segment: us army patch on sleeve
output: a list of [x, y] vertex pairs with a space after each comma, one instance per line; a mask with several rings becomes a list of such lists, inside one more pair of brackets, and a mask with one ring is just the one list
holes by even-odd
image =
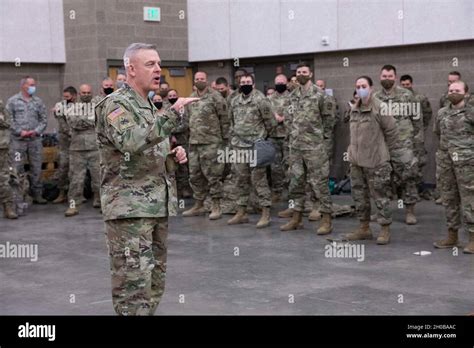
[[112, 123], [116, 120], [118, 116], [122, 115], [125, 111], [121, 106], [118, 106], [116, 109], [107, 115], [108, 122], [111, 124]]
[[128, 129], [134, 127], [136, 123], [132, 115], [125, 110], [122, 106], [118, 106], [117, 108], [107, 115], [107, 122], [113, 127], [120, 133], [122, 133]]

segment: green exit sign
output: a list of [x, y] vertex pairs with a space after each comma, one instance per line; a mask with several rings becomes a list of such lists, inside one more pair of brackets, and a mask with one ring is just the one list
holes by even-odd
[[161, 11], [159, 7], [144, 7], [144, 21], [154, 21], [159, 22], [161, 19]]

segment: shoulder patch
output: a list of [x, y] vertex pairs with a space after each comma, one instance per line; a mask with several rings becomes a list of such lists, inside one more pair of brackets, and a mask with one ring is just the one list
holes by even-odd
[[107, 119], [109, 123], [113, 123], [118, 116], [122, 115], [125, 111], [121, 106], [118, 106], [116, 109], [107, 115]]

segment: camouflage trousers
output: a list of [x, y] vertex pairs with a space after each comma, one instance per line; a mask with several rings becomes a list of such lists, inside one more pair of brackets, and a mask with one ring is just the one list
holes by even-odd
[[8, 153], [8, 149], [0, 149], [0, 204], [10, 203], [9, 204], [13, 203], [13, 194], [12, 189], [9, 183], [10, 177], [10, 166]]
[[[236, 189], [239, 195], [237, 201], [237, 205], [247, 207], [249, 204], [249, 198], [252, 189], [255, 189], [260, 207], [271, 207], [271, 193], [267, 178], [266, 167], [250, 167], [250, 163], [233, 163], [232, 167], [233, 173], [232, 175], [236, 177]], [[251, 148], [244, 148], [236, 146], [232, 148], [237, 151], [247, 150], [252, 151]]]
[[469, 163], [455, 163], [451, 158], [448, 152], [444, 151], [438, 151], [437, 156], [437, 163], [439, 171], [439, 178], [441, 195], [446, 213], [447, 227], [457, 230], [461, 228], [463, 219], [467, 227], [468, 233], [474, 233], [474, 159]]
[[361, 167], [351, 164], [350, 168], [351, 188], [351, 195], [356, 207], [357, 214], [360, 221], [370, 221], [371, 213], [371, 198], [374, 199], [377, 210], [377, 222], [381, 225], [388, 225], [392, 223], [392, 213], [390, 209], [391, 172], [392, 168], [389, 161], [376, 168], [367, 168]]
[[284, 138], [269, 138], [273, 144], [276, 151], [276, 157], [274, 161], [271, 165], [271, 180], [272, 192], [279, 194], [283, 192], [284, 188], [287, 184], [286, 174], [288, 169], [287, 166], [288, 151], [286, 142]]
[[25, 174], [24, 164], [27, 163], [30, 165], [30, 175], [31, 187], [34, 195], [42, 195], [43, 188], [42, 187], [41, 178], [43, 150], [42, 139], [40, 138], [36, 138], [31, 140], [22, 140], [12, 139], [11, 142], [10, 154], [11, 160], [14, 164], [19, 175]]
[[324, 145], [316, 146], [314, 150], [297, 150], [290, 147], [289, 162], [290, 169], [289, 198], [294, 201], [294, 209], [297, 211], [304, 211], [306, 196], [306, 182], [310, 185], [312, 191], [320, 203], [319, 212], [332, 214], [332, 202], [329, 190], [329, 160]]
[[417, 185], [421, 185], [423, 182], [423, 172], [425, 165], [426, 167], [427, 159], [427, 152], [423, 145], [421, 144], [416, 147], [415, 149], [415, 156], [417, 157], [418, 161], [418, 167], [415, 174], [416, 180]]
[[418, 187], [419, 179], [418, 174], [416, 174], [416, 169], [414, 169], [411, 177], [405, 180], [403, 180], [396, 175], [395, 172], [392, 172], [392, 186], [393, 190], [399, 198], [403, 200], [403, 205], [416, 204], [419, 199]]
[[190, 184], [194, 193], [193, 196], [195, 200], [204, 200], [208, 194], [213, 198], [222, 198], [222, 178], [224, 167], [224, 163], [219, 163], [217, 159], [219, 155], [217, 151], [222, 148], [220, 144], [190, 144], [189, 151], [189, 168]]
[[105, 222], [105, 230], [110, 260], [112, 287], [112, 298], [114, 310], [120, 315], [153, 315], [164, 293], [165, 284], [167, 253], [168, 217], [158, 218], [137, 218], [110, 220]]
[[56, 179], [58, 183], [58, 188], [61, 190], [68, 190], [69, 182], [68, 178], [69, 170], [69, 157], [70, 135], [63, 133], [59, 133], [59, 142], [58, 146], [59, 152], [59, 163], [56, 174]]
[[99, 193], [100, 187], [99, 179], [100, 175], [99, 158], [99, 152], [95, 150], [74, 151], [70, 150], [70, 159], [69, 176], [70, 180], [68, 198], [70, 203], [72, 199], [76, 206], [81, 204], [83, 198], [84, 184], [87, 172], [87, 168], [90, 172], [91, 176], [91, 188], [94, 195]]

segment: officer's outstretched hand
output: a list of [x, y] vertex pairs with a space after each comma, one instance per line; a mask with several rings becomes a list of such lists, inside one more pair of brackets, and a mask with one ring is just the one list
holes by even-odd
[[183, 164], [187, 162], [187, 156], [186, 152], [184, 148], [180, 146], [178, 146], [171, 150], [171, 153], [175, 153], [175, 161], [176, 161], [181, 164]]
[[200, 98], [195, 97], [181, 98], [181, 97], [170, 107], [178, 112], [182, 113], [183, 108], [190, 103], [198, 101]]

